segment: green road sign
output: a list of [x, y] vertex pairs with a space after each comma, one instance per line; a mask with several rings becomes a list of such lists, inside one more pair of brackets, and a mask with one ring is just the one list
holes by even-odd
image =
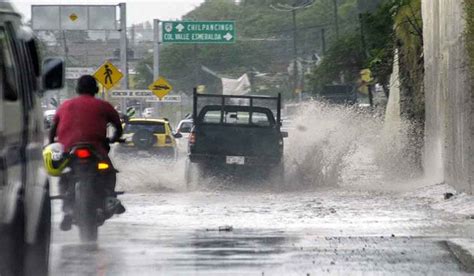
[[235, 43], [236, 40], [235, 21], [164, 21], [162, 24], [162, 41], [165, 43], [201, 43], [205, 44], [210, 43], [222, 44], [229, 43]]

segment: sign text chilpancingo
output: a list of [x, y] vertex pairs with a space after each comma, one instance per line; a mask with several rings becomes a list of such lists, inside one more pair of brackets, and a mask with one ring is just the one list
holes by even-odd
[[231, 43], [235, 43], [236, 39], [236, 35], [235, 22], [231, 21], [164, 21], [162, 24], [162, 38], [164, 43], [215, 43], [220, 44]]

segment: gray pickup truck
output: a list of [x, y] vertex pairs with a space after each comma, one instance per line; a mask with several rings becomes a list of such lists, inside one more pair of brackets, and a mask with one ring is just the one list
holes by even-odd
[[239, 96], [204, 94], [199, 94], [195, 92], [193, 96], [193, 128], [189, 138], [189, 156], [186, 167], [186, 179], [187, 183], [199, 182], [201, 177], [209, 175], [223, 174], [224, 175], [240, 173], [257, 173], [266, 177], [275, 176], [281, 178], [284, 170], [283, 161], [283, 138], [289, 135], [281, 130], [281, 96], [276, 97], [262, 96]]

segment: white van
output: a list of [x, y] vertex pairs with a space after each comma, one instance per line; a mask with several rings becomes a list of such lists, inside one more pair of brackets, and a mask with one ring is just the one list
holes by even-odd
[[64, 66], [62, 60], [56, 58], [48, 59], [41, 65], [36, 42], [31, 31], [21, 24], [20, 15], [13, 10], [11, 4], [0, 1], [0, 275], [47, 275], [48, 269], [51, 217], [51, 209], [49, 195], [49, 185], [46, 173], [43, 168], [42, 155], [42, 149], [44, 141], [43, 124], [43, 115], [40, 98], [46, 89], [59, 89], [64, 85]]

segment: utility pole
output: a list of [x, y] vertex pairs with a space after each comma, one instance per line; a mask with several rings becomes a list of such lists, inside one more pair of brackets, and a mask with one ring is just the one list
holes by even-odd
[[326, 52], [326, 41], [325, 28], [322, 28], [321, 31], [321, 45], [322, 55], [324, 56]]
[[337, 0], [333, 0], [334, 8], [334, 14], [335, 26], [336, 38], [339, 39], [339, 23], [338, 6], [338, 2]]
[[134, 23], [131, 28], [131, 38], [130, 47], [133, 49], [135, 47], [136, 35], [136, 26]]
[[[367, 58], [369, 57], [369, 53], [368, 53], [366, 44], [365, 35], [365, 29], [364, 18], [364, 14], [360, 13], [359, 12], [359, 17], [361, 40], [362, 48], [364, 52], [364, 56]], [[368, 94], [370, 107], [373, 107], [373, 95], [372, 86], [370, 85], [368, 85]]]
[[[69, 57], [68, 58], [69, 50], [67, 43], [66, 32], [65, 30], [62, 30], [63, 43], [64, 49], [64, 58], [66, 66], [67, 68], [67, 64]], [[69, 95], [69, 93], [67, 85], [67, 81], [66, 80], [66, 85], [64, 86], [67, 97], [72, 97], [72, 95]], [[60, 103], [60, 96], [61, 98], [60, 91], [62, 90], [58, 90], [57, 97], [58, 103]]]
[[[306, 8], [310, 7], [315, 4], [315, 0], [310, 0], [302, 2], [297, 0], [295, 0], [292, 5], [278, 3], [270, 5], [270, 7], [277, 11], [288, 12], [292, 12], [293, 34], [293, 71], [294, 69], [293, 76], [293, 93], [296, 93], [299, 87], [298, 82], [298, 64], [297, 60], [298, 56], [297, 47], [297, 35], [296, 12], [297, 10]], [[303, 100], [302, 99], [302, 91], [299, 91], [298, 96], [299, 101]]]
[[[159, 64], [160, 58], [159, 60], [160, 42], [160, 31], [159, 27], [160, 21], [159, 19], [154, 19], [153, 22], [153, 32], [154, 36], [153, 53], [153, 81], [157, 80], [160, 76]], [[155, 106], [155, 113], [156, 111], [157, 113], [160, 108], [160, 103], [156, 101]]]
[[193, 53], [195, 61], [194, 64], [194, 71], [195, 87], [198, 87], [200, 84], [200, 65], [198, 57], [199, 53], [198, 45], [194, 43], [193, 48]]
[[[293, 87], [293, 93], [297, 93], [296, 92], [298, 88], [298, 65], [297, 60], [298, 56], [297, 49], [297, 35], [296, 14], [296, 9], [294, 9], [290, 12], [292, 12], [293, 32], [293, 57], [294, 61], [293, 65], [293, 82], [294, 80]], [[301, 101], [302, 95], [301, 96], [302, 91], [301, 90], [298, 94], [298, 98], [300, 102]]]
[[158, 79], [160, 74], [159, 69], [159, 64], [160, 58], [159, 60], [160, 42], [160, 31], [159, 26], [160, 20], [158, 19], [154, 19], [153, 22], [154, 39], [153, 50], [153, 76], [154, 80]]
[[[121, 70], [124, 76], [121, 85], [122, 89], [128, 89], [129, 87], [128, 61], [128, 47], [127, 34], [126, 15], [127, 17], [126, 8], [126, 3], [119, 3], [120, 11], [120, 30], [121, 34], [120, 41], [120, 52], [121, 66]], [[121, 110], [124, 115], [126, 111], [126, 100], [122, 98], [121, 105]]]

